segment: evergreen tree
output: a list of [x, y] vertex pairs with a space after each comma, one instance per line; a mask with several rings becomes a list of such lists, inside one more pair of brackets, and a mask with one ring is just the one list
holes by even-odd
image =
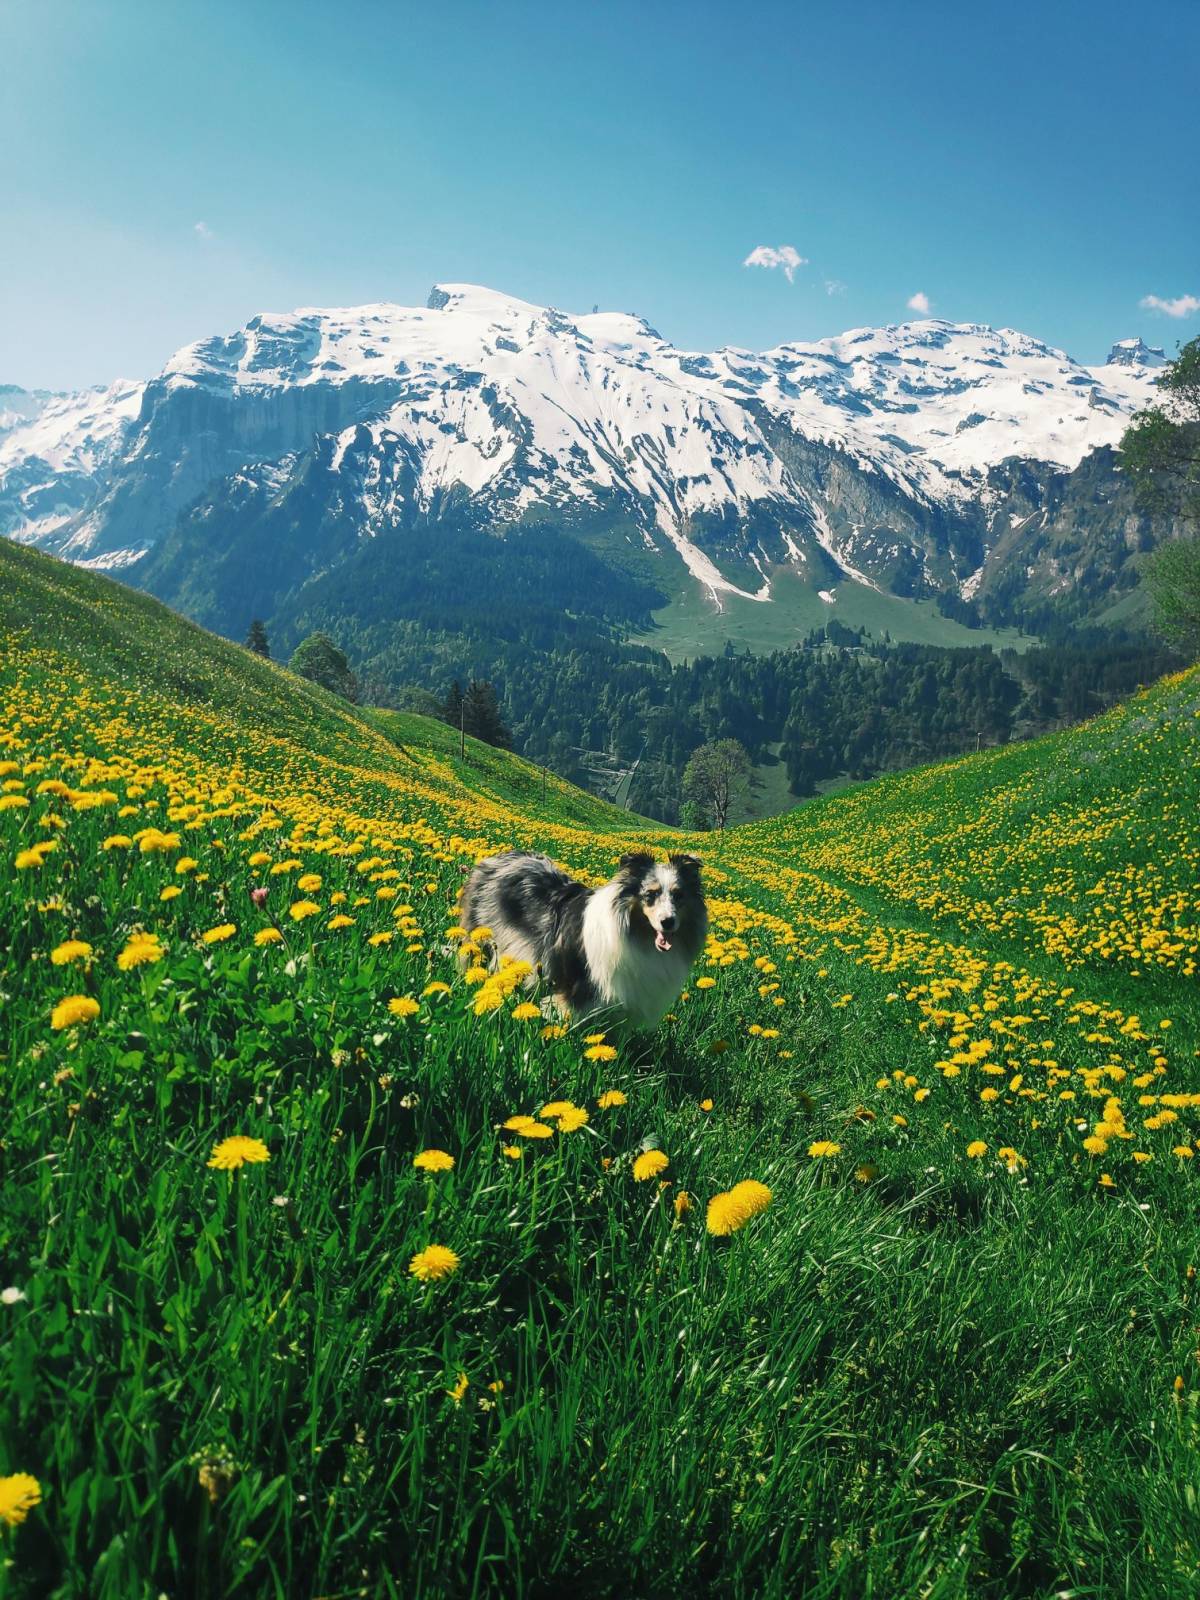
[[297, 648], [290, 661], [291, 670], [335, 694], [353, 703], [357, 702], [359, 693], [358, 684], [344, 653], [326, 633], [318, 632], [307, 637]]
[[503, 721], [494, 685], [488, 680], [471, 680], [463, 698], [463, 716], [466, 732], [479, 740], [500, 748], [507, 749], [512, 748], [512, 736]]
[[265, 658], [270, 658], [269, 642], [265, 625], [262, 620], [256, 618], [251, 623], [245, 643], [246, 647], [253, 652]]
[[455, 729], [459, 729], [463, 723], [464, 696], [460, 682], [455, 678], [440, 713], [444, 721]]

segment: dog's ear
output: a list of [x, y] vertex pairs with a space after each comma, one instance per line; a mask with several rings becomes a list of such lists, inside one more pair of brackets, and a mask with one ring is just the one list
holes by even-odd
[[624, 854], [619, 858], [619, 868], [625, 872], [640, 872], [645, 870], [653, 863], [653, 858], [648, 852], [637, 851]]
[[691, 854], [682, 853], [671, 853], [668, 858], [671, 865], [682, 871], [699, 874], [702, 865], [701, 859]]

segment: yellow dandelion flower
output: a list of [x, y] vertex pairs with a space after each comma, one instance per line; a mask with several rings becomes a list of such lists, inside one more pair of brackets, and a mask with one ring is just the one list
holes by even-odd
[[866, 1183], [874, 1181], [879, 1175], [879, 1167], [873, 1163], [864, 1163], [855, 1168], [854, 1177], [857, 1182]]
[[573, 1106], [559, 1114], [558, 1123], [559, 1132], [564, 1134], [576, 1131], [589, 1122], [589, 1114], [585, 1109]]
[[712, 1099], [707, 1097], [699, 1102], [699, 1107], [703, 1112], [708, 1113], [713, 1110], [714, 1104]]
[[766, 1209], [771, 1204], [772, 1192], [767, 1186], [755, 1180], [743, 1180], [727, 1192], [718, 1194], [710, 1200], [707, 1208], [706, 1225], [709, 1232], [717, 1236], [726, 1236], [737, 1231], [753, 1217]]
[[161, 890], [159, 897], [160, 901], [164, 902], [168, 902], [181, 895], [183, 891], [181, 887], [177, 885], [168, 885]]
[[465, 1372], [460, 1372], [453, 1387], [445, 1392], [457, 1407], [461, 1402], [465, 1396], [469, 1387], [469, 1378]]
[[310, 899], [300, 899], [292, 904], [289, 909], [289, 914], [293, 921], [299, 922], [319, 913], [321, 907]]
[[526, 1114], [515, 1114], [505, 1121], [502, 1126], [506, 1131], [519, 1132], [530, 1126], [536, 1125], [536, 1119]]
[[978, 1159], [987, 1154], [988, 1147], [985, 1141], [979, 1140], [975, 1140], [968, 1144], [966, 1148], [966, 1155], [972, 1159]]
[[63, 942], [51, 951], [50, 958], [53, 965], [58, 966], [67, 965], [90, 958], [93, 953], [93, 946], [85, 941], [72, 939]]
[[540, 1006], [531, 1002], [522, 1002], [512, 1010], [511, 1015], [515, 1020], [522, 1021], [532, 1020], [541, 1018]]
[[506, 1144], [501, 1147], [501, 1153], [506, 1157], [513, 1160], [518, 1160], [522, 1158], [524, 1152], [521, 1147], [510, 1144]]
[[422, 998], [426, 998], [451, 993], [450, 985], [439, 980], [436, 980], [429, 983], [422, 992]]
[[137, 835], [140, 854], [164, 853], [180, 847], [181, 839], [180, 834], [163, 832], [155, 828], [148, 828]]
[[1102, 1155], [1109, 1149], [1108, 1140], [1098, 1135], [1091, 1135], [1083, 1140], [1083, 1147], [1090, 1155]]
[[441, 1280], [452, 1275], [460, 1267], [460, 1258], [454, 1251], [444, 1246], [433, 1244], [413, 1256], [409, 1262], [408, 1272], [422, 1282]]
[[485, 983], [490, 975], [488, 969], [484, 966], [477, 964], [469, 967], [463, 973], [464, 981], [469, 985], [477, 985]]
[[1181, 1159], [1190, 1159], [1194, 1156], [1194, 1152], [1191, 1146], [1187, 1145], [1177, 1145], [1172, 1148], [1172, 1154]]
[[520, 1127], [513, 1130], [520, 1138], [544, 1139], [552, 1137], [554, 1131], [552, 1127], [541, 1122], [531, 1119]]
[[16, 1526], [25, 1521], [29, 1512], [42, 1501], [42, 1492], [38, 1480], [30, 1474], [22, 1472], [0, 1477], [0, 1520], [11, 1526]]
[[321, 876], [315, 873], [307, 873], [302, 875], [296, 880], [298, 889], [307, 894], [313, 893], [320, 889], [322, 881]]
[[676, 1219], [680, 1220], [694, 1209], [694, 1203], [693, 1198], [687, 1190], [678, 1190], [673, 1202], [673, 1208]]
[[807, 1154], [812, 1158], [818, 1159], [834, 1157], [840, 1153], [842, 1147], [839, 1143], [828, 1140], [820, 1140], [810, 1143]]
[[613, 1089], [602, 1092], [597, 1101], [599, 1109], [608, 1109], [627, 1104], [627, 1096], [620, 1090]]
[[97, 1001], [88, 996], [76, 995], [65, 998], [54, 1007], [51, 1014], [51, 1028], [58, 1031], [95, 1020], [100, 1014], [100, 1007]]
[[701, 976], [695, 980], [695, 987], [699, 990], [706, 990], [715, 986], [717, 980], [710, 976]]
[[115, 834], [104, 838], [101, 847], [105, 852], [120, 849], [128, 849], [132, 847], [133, 841], [131, 837], [123, 834]]
[[142, 932], [133, 934], [122, 951], [117, 955], [117, 966], [122, 971], [128, 971], [145, 964], [156, 964], [164, 958], [165, 951], [157, 935]]
[[574, 1109], [574, 1103], [569, 1100], [560, 1100], [548, 1103], [541, 1108], [538, 1115], [545, 1119], [555, 1119], [569, 1110]]
[[617, 1055], [617, 1050], [612, 1046], [605, 1044], [596, 1044], [585, 1050], [585, 1058], [590, 1061], [599, 1062], [608, 1062], [614, 1060]]
[[604, 1043], [607, 1036], [605, 1032], [595, 1032], [585, 1036], [583, 1042], [587, 1045], [595, 1045]]
[[373, 934], [367, 940], [368, 945], [372, 947], [378, 947], [386, 944], [392, 941], [394, 934], [390, 931], [384, 931]]
[[283, 941], [283, 935], [278, 929], [272, 926], [258, 930], [254, 936], [255, 946], [262, 947]]
[[388, 1000], [388, 1010], [392, 1015], [402, 1018], [407, 1018], [420, 1012], [419, 1002], [411, 997], [405, 996]]
[[337, 914], [331, 918], [327, 925], [328, 929], [332, 931], [339, 930], [346, 927], [353, 926], [355, 920], [347, 914]]
[[541, 1037], [544, 1041], [548, 1042], [566, 1037], [568, 1030], [564, 1024], [548, 1024], [541, 1029]]
[[432, 1173], [438, 1173], [451, 1170], [455, 1164], [455, 1158], [443, 1150], [431, 1148], [421, 1152], [413, 1158], [413, 1165], [416, 1169]]
[[21, 850], [16, 855], [14, 865], [19, 870], [38, 868], [44, 865], [44, 859], [45, 845], [38, 845]]
[[260, 1164], [269, 1160], [269, 1151], [265, 1143], [258, 1139], [239, 1135], [225, 1138], [214, 1145], [212, 1155], [207, 1163], [208, 1167], [224, 1171], [235, 1171], [245, 1164]]
[[662, 1150], [652, 1149], [639, 1155], [633, 1163], [632, 1174], [635, 1180], [641, 1182], [655, 1178], [669, 1166], [669, 1158]]

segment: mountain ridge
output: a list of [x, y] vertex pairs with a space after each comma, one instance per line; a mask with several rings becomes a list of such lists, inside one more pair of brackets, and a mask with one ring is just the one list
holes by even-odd
[[[710, 353], [678, 351], [641, 318], [625, 312], [564, 313], [475, 285], [438, 284], [423, 309], [385, 303], [258, 314], [238, 330], [184, 346], [152, 380], [41, 400], [0, 434], [0, 532], [91, 566], [121, 570], [170, 600], [186, 593], [213, 557], [208, 530], [221, 525], [226, 544], [262, 547], [264, 517], [275, 527], [277, 586], [259, 606], [268, 608], [382, 532], [403, 532], [417, 561], [437, 525], [457, 524], [492, 533], [549, 523], [662, 592], [680, 571], [719, 610], [726, 595], [769, 604], [774, 574], [790, 570], [824, 595], [843, 582], [966, 604], [987, 593], [989, 555], [1002, 541], [1004, 463], [1032, 463], [1042, 484], [1117, 443], [1133, 411], [1151, 401], [1162, 354], [1135, 338], [1117, 341], [1103, 367], [1088, 367], [1021, 331], [928, 318], [752, 352], [728, 346]], [[242, 616], [212, 610], [201, 619], [231, 632], [244, 625]]]

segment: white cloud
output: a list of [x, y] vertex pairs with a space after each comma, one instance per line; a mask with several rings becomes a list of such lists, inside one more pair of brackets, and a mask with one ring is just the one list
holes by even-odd
[[840, 280], [834, 279], [825, 279], [824, 286], [825, 291], [828, 296], [834, 296], [842, 294], [846, 292], [847, 285]]
[[789, 245], [774, 247], [759, 245], [753, 249], [745, 259], [742, 265], [772, 269], [781, 268], [790, 284], [793, 280], [795, 271], [800, 267], [808, 264], [807, 259], [799, 255], [793, 246]]
[[918, 291], [907, 300], [907, 308], [922, 315], [928, 315], [931, 309], [931, 303], [926, 293]]
[[1159, 312], [1176, 319], [1192, 316], [1200, 311], [1200, 298], [1186, 294], [1170, 300], [1164, 299], [1156, 295], [1147, 295], [1139, 302], [1142, 308]]
[[209, 240], [214, 237], [213, 232], [206, 222], [201, 220], [194, 224], [193, 231], [202, 239]]

